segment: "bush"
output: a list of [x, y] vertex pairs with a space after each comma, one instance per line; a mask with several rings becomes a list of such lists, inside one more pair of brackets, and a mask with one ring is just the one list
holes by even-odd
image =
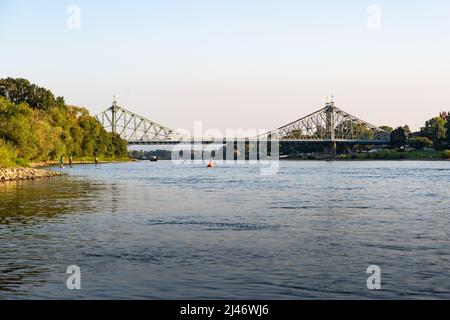
[[442, 158], [448, 160], [450, 160], [450, 150], [445, 150], [442, 154]]
[[433, 142], [429, 139], [425, 137], [418, 137], [416, 138], [411, 138], [409, 141], [409, 145], [417, 150], [422, 150], [425, 148], [433, 146]]
[[3, 166], [8, 167], [17, 166], [25, 166], [27, 165], [26, 161], [17, 157], [17, 152], [11, 145], [7, 143], [2, 140], [0, 140], [0, 167]]

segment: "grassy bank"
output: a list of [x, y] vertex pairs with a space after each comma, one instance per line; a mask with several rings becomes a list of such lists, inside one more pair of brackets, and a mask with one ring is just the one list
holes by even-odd
[[27, 161], [18, 157], [17, 152], [14, 147], [0, 139], [0, 167], [25, 167], [29, 164], [28, 163]]
[[[55, 160], [51, 160], [30, 162], [24, 159], [18, 157], [16, 149], [8, 144], [1, 140], [0, 141], [0, 168], [35, 168], [48, 166], [59, 165], [61, 161]], [[99, 157], [99, 162], [102, 163], [126, 162], [135, 161], [128, 157]], [[95, 157], [81, 157], [79, 158], [74, 158], [72, 164], [88, 164], [95, 163]], [[66, 157], [65, 163], [67, 166], [68, 160]]]
[[[136, 161], [132, 159], [127, 157], [118, 158], [114, 157], [111, 158], [103, 157], [99, 159], [99, 163], [110, 163], [129, 162]], [[47, 161], [35, 162], [29, 164], [29, 166], [35, 168], [53, 166], [58, 166], [60, 165], [60, 161], [52, 160]], [[88, 164], [94, 164], [95, 162], [95, 158], [93, 157], [85, 157], [83, 158], [75, 158], [72, 162], [73, 165]], [[69, 163], [67, 159], [66, 159], [64, 163], [65, 166], [69, 165]]]
[[338, 158], [340, 160], [450, 160], [450, 150], [442, 151], [416, 151], [402, 152], [394, 150], [380, 150], [382, 151], [367, 153], [363, 153], [347, 155], [339, 155]]
[[[34, 168], [47, 166], [58, 165], [61, 163], [57, 160], [46, 160], [30, 162], [24, 159], [18, 157], [16, 149], [10, 145], [1, 140], [0, 141], [0, 168], [26, 168], [30, 167]], [[135, 161], [128, 157], [98, 157], [100, 163], [126, 162]], [[91, 156], [84, 157], [74, 158], [72, 164], [88, 164], [95, 163], [95, 157]], [[68, 159], [66, 156], [65, 162], [66, 166], [68, 163]]]

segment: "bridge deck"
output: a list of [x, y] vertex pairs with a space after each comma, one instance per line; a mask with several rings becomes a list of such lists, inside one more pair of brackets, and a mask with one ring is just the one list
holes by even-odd
[[201, 145], [220, 144], [224, 145], [228, 143], [236, 142], [243, 143], [266, 143], [270, 142], [277, 143], [287, 143], [310, 144], [329, 144], [334, 143], [348, 145], [386, 145], [390, 142], [386, 140], [348, 140], [344, 139], [326, 140], [300, 140], [296, 139], [276, 140], [254, 139], [241, 139], [243, 138], [235, 139], [229, 138], [222, 140], [184, 140], [180, 141], [172, 140], [150, 141], [129, 141], [128, 144], [131, 145]]

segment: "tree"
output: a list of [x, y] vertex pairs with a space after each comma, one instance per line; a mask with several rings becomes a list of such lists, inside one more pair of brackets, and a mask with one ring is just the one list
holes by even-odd
[[406, 134], [409, 136], [411, 135], [411, 131], [409, 126], [407, 125], [406, 125], [402, 128], [404, 128]]
[[425, 137], [429, 139], [433, 142], [434, 147], [439, 150], [445, 149], [447, 142], [447, 129], [446, 131], [447, 121], [442, 117], [434, 117], [426, 122], [424, 127], [421, 128], [421, 136]]
[[447, 121], [445, 125], [446, 135], [446, 147], [449, 148], [450, 148], [450, 114], [449, 112], [446, 119]]
[[27, 103], [32, 108], [44, 110], [48, 110], [54, 107], [64, 108], [65, 104], [64, 100], [61, 96], [56, 98], [51, 91], [30, 83], [28, 80], [20, 78], [16, 79], [12, 78], [8, 78], [4, 79], [0, 79], [0, 95], [6, 98], [14, 104]]
[[433, 142], [429, 139], [425, 137], [417, 137], [413, 138], [410, 138], [409, 141], [409, 145], [417, 150], [423, 150], [424, 148], [431, 147], [433, 144]]
[[388, 126], [380, 126], [380, 129], [389, 133], [390, 134], [394, 129], [392, 127]]
[[112, 152], [113, 152], [112, 156], [119, 157], [123, 157], [127, 155], [128, 144], [126, 140], [122, 139], [119, 134], [110, 133], [112, 144]]
[[390, 137], [390, 145], [395, 148], [401, 148], [406, 146], [409, 134], [409, 129], [408, 125], [403, 127], [399, 127], [391, 132]]
[[64, 98], [54, 98], [53, 94], [48, 90], [37, 86], [24, 79], [13, 79], [9, 78], [0, 80], [0, 128], [1, 152], [0, 163], [9, 165], [13, 162], [18, 163], [21, 158], [27, 161], [42, 161], [57, 159], [61, 156], [91, 157], [120, 158], [127, 156], [127, 143], [117, 135], [107, 132], [95, 118], [91, 116], [86, 109], [64, 105]]
[[345, 139], [351, 138], [354, 139], [367, 139], [369, 140], [374, 138], [374, 132], [363, 123], [355, 123], [351, 120], [343, 121], [336, 126], [335, 133], [336, 138]]
[[1, 139], [0, 140], [0, 169], [2, 166], [13, 166], [17, 165], [18, 160], [17, 155], [18, 157], [17, 152], [12, 146]]

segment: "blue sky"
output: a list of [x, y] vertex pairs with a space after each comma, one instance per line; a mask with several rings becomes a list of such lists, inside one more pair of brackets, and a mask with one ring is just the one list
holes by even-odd
[[[194, 120], [202, 120], [205, 128], [243, 128], [272, 129], [309, 113], [322, 106], [327, 95], [334, 94], [340, 107], [375, 124], [401, 125], [407, 123], [417, 130], [426, 119], [445, 109], [449, 109], [450, 59], [450, 2], [445, 0], [417, 1], [355, 1], [230, 0], [102, 1], [0, 1], [0, 76], [24, 77], [53, 90], [56, 94], [65, 96], [68, 103], [85, 106], [95, 113], [109, 106], [115, 92], [121, 105], [159, 122], [177, 128], [191, 128]], [[81, 27], [78, 31], [67, 28], [67, 7], [77, 5], [81, 10]], [[381, 29], [373, 30], [367, 27], [369, 5], [377, 5], [381, 11]]]

